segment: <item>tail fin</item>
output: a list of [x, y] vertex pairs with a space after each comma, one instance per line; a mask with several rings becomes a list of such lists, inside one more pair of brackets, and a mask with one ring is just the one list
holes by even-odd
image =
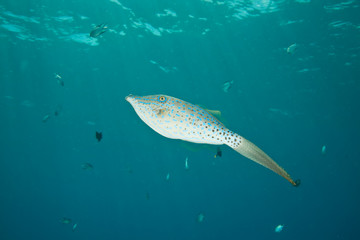
[[264, 152], [254, 144], [251, 142], [242, 137], [240, 137], [240, 143], [237, 147], [232, 147], [229, 143], [228, 145], [234, 149], [236, 151], [242, 155], [271, 170], [283, 177], [287, 180], [294, 186], [296, 187], [300, 185], [300, 180], [298, 180], [294, 181], [286, 171], [282, 168]]

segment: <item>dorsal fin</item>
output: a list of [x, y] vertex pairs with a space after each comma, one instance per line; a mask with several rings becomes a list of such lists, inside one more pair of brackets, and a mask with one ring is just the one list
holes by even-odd
[[196, 105], [201, 108], [207, 112], [214, 117], [214, 118], [220, 122], [224, 125], [225, 125], [225, 121], [222, 117], [222, 114], [220, 110], [211, 110], [206, 108], [205, 106], [201, 105]]

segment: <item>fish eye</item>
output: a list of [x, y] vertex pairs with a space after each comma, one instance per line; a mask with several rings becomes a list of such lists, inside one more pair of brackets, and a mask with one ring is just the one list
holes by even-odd
[[159, 96], [158, 99], [160, 102], [165, 102], [166, 101], [166, 97], [164, 96]]

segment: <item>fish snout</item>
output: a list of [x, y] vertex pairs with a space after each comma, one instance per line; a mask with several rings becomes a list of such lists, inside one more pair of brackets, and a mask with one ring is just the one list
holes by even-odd
[[129, 95], [125, 97], [125, 100], [129, 102], [131, 102], [134, 98], [135, 97], [131, 94], [129, 94]]

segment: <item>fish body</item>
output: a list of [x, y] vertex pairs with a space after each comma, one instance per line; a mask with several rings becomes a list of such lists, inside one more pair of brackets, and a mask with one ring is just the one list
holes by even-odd
[[[134, 96], [129, 96], [125, 99], [130, 102], [138, 115], [147, 125], [160, 134], [168, 138], [175, 139], [179, 139], [196, 143], [212, 144], [219, 145], [227, 142], [229, 143], [238, 141], [233, 133], [229, 130], [220, 122], [205, 110], [197, 106], [176, 98], [164, 95], [153, 95], [151, 96], [140, 97]], [[231, 145], [236, 146], [236, 144]]]
[[189, 168], [188, 161], [188, 157], [186, 157], [185, 162], [185, 169], [188, 170]]
[[94, 168], [92, 164], [88, 163], [83, 163], [81, 166], [82, 169], [85, 170], [92, 170]]
[[99, 24], [101, 25], [97, 25], [90, 33], [90, 37], [96, 38], [97, 37], [101, 35], [107, 31], [108, 30], [108, 26], [107, 28], [106, 24]]
[[173, 139], [179, 139], [190, 142], [197, 143], [220, 145], [225, 144], [244, 156], [266, 167], [282, 176], [292, 183], [294, 186], [298, 186], [300, 182], [295, 182], [290, 178], [289, 174], [272, 160], [268, 155], [252, 143], [234, 132], [226, 128], [224, 125], [205, 110], [198, 106], [174, 97], [162, 95], [136, 96], [130, 95], [125, 98], [133, 107], [140, 118], [155, 131], [165, 137]]
[[50, 116], [51, 115], [45, 115], [42, 120], [43, 123], [45, 123], [49, 120]]
[[282, 224], [278, 225], [275, 229], [275, 232], [278, 233], [282, 231], [284, 226], [285, 225], [280, 225]]
[[72, 232], [73, 230], [74, 232], [77, 227], [77, 223], [75, 223], [72, 228]]
[[223, 90], [226, 94], [228, 91], [234, 83], [233, 79], [232, 81], [228, 81], [223, 84]]
[[102, 132], [97, 132], [97, 130], [95, 136], [99, 143], [102, 139]]
[[69, 218], [65, 217], [64, 216], [61, 220], [60, 218], [60, 222], [63, 224], [69, 224], [73, 221]]
[[323, 144], [322, 149], [321, 151], [324, 156], [326, 153], [326, 146], [324, 145]]
[[297, 51], [298, 45], [295, 43], [286, 48], [286, 52], [289, 54], [293, 54]]
[[64, 86], [64, 81], [63, 81], [61, 76], [60, 75], [55, 73], [54, 75], [56, 80], [57, 80], [58, 84], [62, 86], [63, 88]]
[[202, 222], [204, 221], [205, 216], [201, 213], [199, 213], [197, 217], [197, 222], [201, 223]]

